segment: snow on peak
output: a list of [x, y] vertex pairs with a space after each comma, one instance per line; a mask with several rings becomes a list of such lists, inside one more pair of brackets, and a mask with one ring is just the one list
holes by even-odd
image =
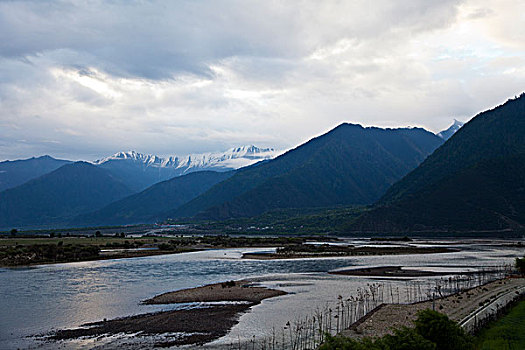
[[135, 151], [131, 150], [126, 152], [118, 152], [111, 156], [100, 159], [93, 162], [96, 165], [102, 164], [114, 160], [130, 160], [150, 165], [158, 164], [162, 164], [163, 159], [157, 156], [139, 153]]
[[184, 156], [174, 156], [163, 158], [153, 155], [139, 153], [135, 151], [119, 152], [111, 156], [103, 158], [93, 162], [96, 166], [108, 162], [126, 160], [149, 167], [170, 168], [177, 169], [182, 173], [208, 169], [225, 171], [251, 165], [259, 161], [273, 158], [281, 153], [276, 151], [272, 148], [260, 148], [253, 145], [244, 145], [246, 146], [236, 147], [220, 153], [210, 153], [192, 154]]
[[441, 137], [442, 139], [447, 140], [461, 128], [464, 124], [464, 123], [456, 119], [454, 119], [454, 121], [452, 125], [449, 128], [438, 133], [437, 136]]

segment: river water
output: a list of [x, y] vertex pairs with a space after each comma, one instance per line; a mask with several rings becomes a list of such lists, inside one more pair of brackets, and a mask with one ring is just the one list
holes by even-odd
[[[178, 306], [163, 306], [141, 305], [140, 301], [161, 293], [223, 281], [249, 278], [257, 280], [260, 284], [284, 290], [290, 294], [280, 297], [265, 300], [242, 316], [239, 322], [226, 337], [217, 340], [214, 344], [227, 343], [256, 336], [267, 335], [275, 327], [281, 327], [287, 322], [311, 313], [316, 309], [336, 300], [338, 295], [349, 296], [359, 288], [378, 279], [370, 278], [330, 275], [328, 271], [348, 267], [397, 265], [438, 269], [445, 267], [464, 269], [497, 266], [512, 264], [515, 257], [523, 255], [524, 248], [470, 241], [450, 244], [462, 248], [462, 252], [432, 254], [280, 260], [251, 260], [241, 259], [242, 253], [269, 250], [264, 248], [212, 250], [199, 252], [128, 259], [122, 259], [38, 266], [29, 268], [0, 269], [0, 349], [47, 347], [32, 336], [46, 333], [54, 329], [77, 327], [85, 323], [173, 308]], [[88, 347], [92, 345], [75, 343], [61, 346], [66, 348]], [[401, 284], [405, 283], [397, 278], [385, 282]], [[427, 245], [427, 242], [416, 242], [411, 244]]]

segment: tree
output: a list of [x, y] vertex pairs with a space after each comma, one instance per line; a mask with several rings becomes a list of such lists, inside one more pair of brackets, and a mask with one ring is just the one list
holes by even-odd
[[95, 237], [102, 237], [102, 235], [100, 231], [96, 231], [95, 233]]
[[18, 231], [17, 229], [12, 229], [10, 232], [11, 236], [17, 236], [15, 235], [19, 232]]
[[473, 348], [473, 342], [471, 337], [465, 333], [463, 329], [456, 323], [450, 320], [446, 315], [427, 309], [419, 312], [418, 317], [415, 322], [415, 331], [423, 337], [437, 345], [437, 350], [465, 350]]
[[319, 347], [319, 350], [375, 350], [383, 350], [383, 348], [376, 344], [371, 339], [367, 338], [359, 340], [355, 340], [350, 338], [339, 336], [331, 336], [330, 334], [326, 334], [326, 339], [324, 343]]
[[516, 258], [515, 262], [515, 266], [522, 275], [525, 275], [525, 256], [522, 258]]
[[382, 338], [376, 342], [383, 345], [382, 349], [395, 350], [434, 350], [438, 349], [435, 343], [431, 341], [426, 339], [415, 330], [414, 328], [403, 327], [399, 329], [395, 329], [393, 335], [386, 335]]

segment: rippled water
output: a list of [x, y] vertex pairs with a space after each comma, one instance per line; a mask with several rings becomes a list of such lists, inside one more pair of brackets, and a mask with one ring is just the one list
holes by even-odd
[[168, 308], [164, 306], [139, 305], [140, 301], [160, 293], [222, 281], [246, 278], [258, 278], [262, 284], [279, 288], [292, 294], [266, 300], [241, 317], [241, 321], [228, 336], [218, 341], [227, 342], [242, 336], [260, 334], [276, 325], [310, 312], [316, 307], [336, 298], [338, 294], [349, 295], [358, 287], [367, 283], [370, 279], [345, 276], [327, 275], [327, 271], [350, 266], [391, 265], [418, 266], [489, 266], [511, 263], [514, 258], [523, 253], [523, 249], [494, 247], [489, 245], [467, 244], [468, 250], [458, 253], [372, 257], [359, 257], [261, 261], [239, 259], [243, 252], [268, 250], [264, 249], [231, 249], [149, 257], [51, 265], [19, 269], [0, 269], [0, 348], [26, 347], [34, 343], [34, 339], [24, 337], [48, 332], [52, 329], [74, 327], [89, 322], [154, 311]]

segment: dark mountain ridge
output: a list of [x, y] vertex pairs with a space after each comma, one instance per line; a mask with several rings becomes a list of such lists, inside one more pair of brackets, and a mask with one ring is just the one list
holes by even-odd
[[310, 141], [276, 158], [258, 166], [241, 169], [232, 177], [214, 186], [206, 192], [179, 208], [166, 214], [170, 218], [197, 216], [204, 219], [222, 219], [257, 215], [269, 210], [280, 208], [299, 208], [372, 203], [382, 195], [388, 187], [418, 165], [422, 160], [443, 142], [441, 138], [423, 129], [416, 128], [406, 129], [393, 129], [367, 128], [353, 124], [342, 124], [329, 132]]

